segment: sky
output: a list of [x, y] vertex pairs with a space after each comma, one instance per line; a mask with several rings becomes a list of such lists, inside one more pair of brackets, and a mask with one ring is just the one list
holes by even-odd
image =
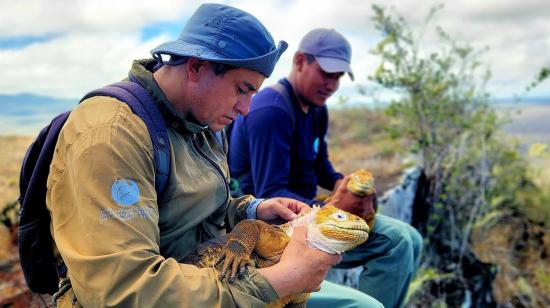
[[[173, 0], [140, 1], [134, 0], [0, 0], [0, 94], [30, 93], [61, 98], [78, 98], [88, 91], [119, 80], [125, 77], [133, 59], [149, 57], [149, 50], [166, 41], [176, 39], [185, 22], [203, 1]], [[453, 37], [478, 49], [489, 47], [480, 59], [492, 70], [492, 77], [487, 89], [496, 97], [509, 97], [520, 93], [542, 67], [550, 65], [550, 0], [464, 0], [442, 1], [398, 0], [375, 1], [355, 0], [317, 0], [279, 1], [236, 0], [218, 2], [234, 6], [253, 14], [265, 25], [276, 41], [286, 40], [290, 47], [281, 58], [272, 76], [263, 83], [268, 85], [287, 75], [291, 65], [292, 56], [304, 34], [316, 27], [334, 28], [348, 38], [353, 48], [352, 66], [356, 78], [355, 83], [343, 76], [339, 93], [354, 100], [366, 99], [357, 92], [357, 85], [372, 86], [366, 77], [374, 72], [380, 60], [369, 52], [381, 38], [370, 19], [373, 14], [371, 5], [376, 3], [394, 9], [414, 27], [418, 27], [432, 6], [443, 2], [444, 8], [436, 17], [434, 24], [439, 25]], [[550, 81], [546, 80], [528, 95], [550, 97]], [[438, 46], [436, 42], [427, 35], [425, 46]]]

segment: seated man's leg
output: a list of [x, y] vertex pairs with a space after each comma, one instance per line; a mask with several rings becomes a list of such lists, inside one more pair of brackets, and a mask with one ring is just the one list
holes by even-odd
[[384, 307], [380, 302], [368, 295], [352, 288], [340, 285], [327, 281], [323, 281], [320, 291], [311, 293], [307, 303], [307, 307], [318, 308], [326, 307], [329, 308], [361, 308], [379, 308]]
[[414, 261], [415, 271], [413, 275], [416, 274], [416, 271], [420, 265], [420, 261], [422, 253], [423, 247], [423, 239], [419, 232], [413, 227], [409, 224], [405, 224], [406, 228], [409, 229], [410, 234], [413, 247], [413, 251]]
[[363, 265], [364, 269], [359, 278], [359, 289], [377, 299], [386, 307], [401, 307], [407, 292], [409, 284], [416, 271], [419, 264], [422, 247], [422, 236], [412, 227], [402, 221], [377, 213], [375, 225], [366, 243], [344, 254], [342, 262], [335, 267], [345, 268]]

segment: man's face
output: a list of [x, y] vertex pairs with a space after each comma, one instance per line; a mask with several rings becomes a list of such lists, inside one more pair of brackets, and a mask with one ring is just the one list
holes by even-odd
[[341, 76], [344, 74], [343, 72], [329, 73], [322, 70], [317, 61], [308, 62], [304, 55], [302, 60], [300, 72], [298, 76], [298, 87], [297, 91], [301, 99], [311, 104], [318, 106], [323, 106], [331, 95], [338, 89]]
[[[197, 91], [194, 91], [192, 114], [201, 124], [206, 125], [213, 131], [219, 131], [229, 124], [236, 118], [239, 113], [243, 115], [248, 114], [252, 95], [259, 89], [265, 78], [262, 74], [251, 70], [241, 68], [229, 70], [222, 75], [216, 75], [210, 66], [200, 73], [200, 77], [197, 84]], [[205, 65], [212, 65], [208, 63]]]

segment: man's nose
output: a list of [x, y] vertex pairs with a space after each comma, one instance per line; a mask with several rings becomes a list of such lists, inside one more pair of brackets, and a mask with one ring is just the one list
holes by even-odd
[[339, 82], [338, 78], [328, 78], [326, 82], [326, 86], [329, 91], [333, 92], [337, 90]]
[[249, 113], [249, 111], [251, 100], [251, 95], [246, 95], [239, 97], [235, 106], [236, 111], [242, 115], [245, 116]]

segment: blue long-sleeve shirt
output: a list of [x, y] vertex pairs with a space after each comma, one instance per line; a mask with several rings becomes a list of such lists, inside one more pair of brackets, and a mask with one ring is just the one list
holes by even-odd
[[312, 204], [318, 186], [332, 190], [336, 181], [344, 176], [335, 171], [328, 158], [326, 138], [328, 126], [328, 114], [326, 106], [321, 107], [311, 106], [308, 113], [303, 112], [296, 100], [291, 85], [285, 78], [279, 81], [285, 86], [292, 100], [292, 104], [286, 103], [282, 95], [272, 88], [265, 88], [253, 97], [249, 113], [246, 117], [238, 116], [231, 131], [230, 141], [229, 160], [231, 176], [238, 179], [244, 193], [251, 194], [261, 198], [280, 197], [291, 197]]

